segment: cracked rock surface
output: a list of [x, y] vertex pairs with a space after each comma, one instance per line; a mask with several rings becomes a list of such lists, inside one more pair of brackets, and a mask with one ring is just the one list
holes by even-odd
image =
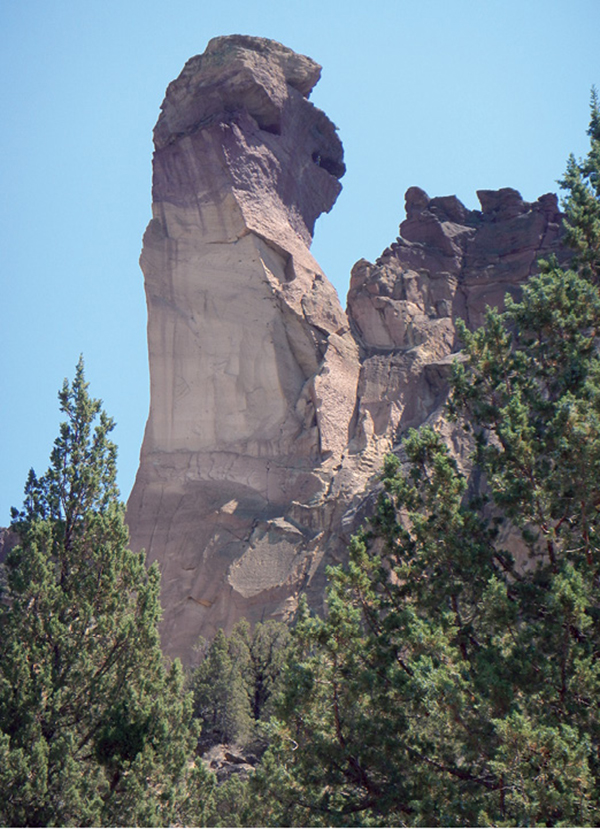
[[459, 317], [473, 329], [484, 323], [486, 307], [502, 307], [507, 293], [518, 299], [521, 285], [536, 271], [538, 259], [554, 254], [563, 261], [566, 253], [561, 249], [562, 219], [555, 194], [546, 194], [533, 203], [525, 202], [516, 190], [478, 191], [482, 210], [468, 211], [455, 196], [431, 198], [421, 189], [413, 186], [405, 195], [406, 218], [400, 226], [400, 234], [374, 264], [361, 259], [352, 270], [347, 309], [352, 329], [361, 348], [361, 371], [358, 394], [359, 419], [369, 422], [367, 428], [376, 435], [396, 435], [423, 424], [446, 400], [452, 357], [459, 347], [454, 322]]
[[472, 326], [482, 323], [485, 305], [500, 305], [535, 269], [538, 257], [560, 252], [561, 217], [553, 194], [527, 204], [515, 190], [480, 191], [481, 211], [469, 211], [454, 196], [430, 199], [420, 188], [409, 188], [400, 235], [374, 264], [361, 259], [352, 271], [347, 314], [310, 251], [314, 222], [335, 203], [344, 169], [342, 147], [333, 123], [307, 99], [321, 72], [317, 63], [271, 40], [237, 35], [212, 40], [203, 54], [191, 59], [168, 89], [154, 135], [152, 219], [145, 233], [141, 261], [147, 297], [151, 403], [138, 473], [127, 511], [133, 549], [145, 548], [150, 562], [158, 559], [162, 573], [163, 646], [169, 654], [190, 662], [199, 636], [210, 638], [221, 627], [228, 631], [243, 616], [253, 621], [292, 617], [302, 591], [317, 610], [324, 604], [325, 566], [343, 559], [349, 536], [371, 508], [382, 461], [407, 428], [429, 422], [443, 430], [458, 458], [467, 459], [465, 436], [443, 419], [451, 362], [458, 347], [453, 321], [460, 315]]
[[317, 515], [346, 445], [355, 403], [359, 367], [357, 347], [336, 293], [309, 251], [316, 217], [331, 208], [339, 192], [344, 153], [333, 123], [306, 99], [321, 73], [318, 64], [270, 40], [236, 35], [212, 40], [204, 54], [191, 59], [168, 89], [156, 127], [153, 169], [153, 217], [145, 234], [141, 262], [147, 294], [151, 405], [136, 483], [127, 508], [133, 547], [146, 547], [149, 561], [158, 560], [162, 569], [163, 639], [167, 652], [187, 658], [199, 635], [210, 636], [244, 616], [254, 620], [271, 615], [285, 617], [293, 612], [300, 587], [312, 583], [321, 563], [322, 515]]

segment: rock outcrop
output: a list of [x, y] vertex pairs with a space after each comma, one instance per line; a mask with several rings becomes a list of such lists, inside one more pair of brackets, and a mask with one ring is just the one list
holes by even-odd
[[394, 443], [407, 428], [419, 426], [438, 413], [447, 396], [450, 367], [458, 345], [454, 322], [459, 317], [473, 329], [484, 323], [486, 306], [502, 307], [507, 293], [517, 298], [521, 286], [536, 269], [538, 259], [553, 254], [560, 259], [566, 256], [561, 248], [562, 220], [555, 194], [544, 195], [534, 203], [525, 202], [516, 190], [478, 191], [482, 211], [470, 211], [454, 196], [430, 199], [421, 188], [411, 187], [405, 197], [406, 218], [400, 226], [400, 234], [373, 265], [363, 259], [353, 267], [348, 298], [348, 316], [361, 350], [361, 371], [358, 393], [358, 418], [368, 434], [388, 436]]
[[158, 560], [162, 571], [163, 640], [166, 651], [189, 662], [197, 636], [211, 637], [220, 626], [229, 629], [239, 619], [291, 618], [302, 591], [316, 608], [323, 604], [326, 564], [342, 559], [349, 535], [367, 512], [382, 459], [408, 427], [436, 421], [461, 455], [463, 437], [442, 420], [450, 367], [457, 345], [454, 321], [459, 315], [475, 326], [482, 321], [486, 304], [500, 305], [506, 292], [516, 293], [541, 256], [560, 252], [561, 217], [553, 194], [529, 205], [512, 189], [479, 192], [482, 211], [469, 211], [455, 197], [431, 198], [415, 187], [406, 193], [406, 216], [397, 239], [374, 264], [361, 260], [352, 271], [347, 314], [309, 250], [316, 218], [335, 203], [344, 169], [341, 145], [333, 123], [307, 100], [321, 70], [317, 64], [275, 42], [253, 37], [235, 36], [211, 40], [204, 54], [191, 59], [168, 89], [154, 135], [153, 216], [145, 235], [141, 260], [147, 294], [151, 405], [136, 482], [127, 509], [133, 547], [145, 547], [150, 561]]
[[19, 538], [17, 534], [9, 528], [4, 528], [0, 527], [0, 564], [1, 566], [11, 551], [19, 542]]
[[212, 40], [204, 54], [189, 60], [179, 78], [169, 86], [156, 128], [153, 174], [153, 217], [146, 232], [141, 260], [147, 294], [151, 405], [136, 482], [127, 509], [133, 544], [161, 563], [165, 618], [163, 633], [166, 650], [187, 657], [200, 632], [207, 637], [243, 616], [253, 619], [292, 613], [299, 588], [311, 582], [322, 557], [320, 504], [327, 496], [348, 437], [355, 404], [359, 365], [357, 347], [338, 297], [309, 251], [315, 219], [333, 206], [344, 170], [342, 147], [332, 122], [306, 99], [321, 73], [317, 63], [269, 40], [234, 36]]

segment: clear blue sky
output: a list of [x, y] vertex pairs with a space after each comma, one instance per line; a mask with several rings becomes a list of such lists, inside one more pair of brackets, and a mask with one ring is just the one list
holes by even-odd
[[600, 85], [600, 0], [280, 0], [209, 0], [0, 0], [1, 63], [0, 198], [1, 293], [0, 344], [0, 526], [8, 523], [10, 505], [20, 506], [28, 468], [44, 472], [59, 422], [57, 391], [83, 351], [92, 392], [117, 421], [121, 493], [126, 500], [134, 479], [148, 408], [148, 380], [143, 283], [138, 261], [143, 231], [150, 217], [151, 134], [166, 87], [190, 56], [201, 53], [212, 36], [241, 33], [270, 37], [317, 60], [325, 68], [312, 99], [339, 126], [348, 168], [343, 191], [332, 213], [318, 221], [313, 251], [345, 302], [350, 270], [357, 258], [373, 259], [395, 238], [403, 213], [403, 193], [414, 184], [434, 195], [456, 194], [470, 207], [477, 207], [476, 189], [513, 186], [530, 201], [555, 188], [569, 153], [585, 154], [591, 84]]

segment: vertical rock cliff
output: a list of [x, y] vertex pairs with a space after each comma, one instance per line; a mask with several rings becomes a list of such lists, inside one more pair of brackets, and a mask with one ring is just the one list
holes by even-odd
[[199, 635], [211, 637], [221, 625], [228, 629], [239, 619], [290, 618], [303, 591], [315, 608], [323, 605], [325, 564], [342, 559], [349, 535], [367, 512], [384, 454], [393, 448], [406, 428], [429, 422], [444, 430], [458, 457], [467, 455], [463, 436], [443, 420], [451, 362], [458, 347], [454, 322], [459, 315], [473, 326], [482, 323], [485, 305], [501, 305], [506, 292], [516, 294], [541, 257], [560, 252], [561, 217], [553, 194], [527, 204], [515, 190], [480, 191], [481, 211], [469, 211], [455, 197], [431, 198], [415, 187], [406, 193], [406, 216], [397, 239], [374, 264], [361, 260], [352, 271], [347, 314], [309, 250], [316, 218], [335, 203], [344, 169], [342, 148], [333, 123], [307, 100], [321, 72], [317, 63], [265, 38], [233, 36], [211, 40], [204, 54], [191, 59], [167, 91], [154, 135], [153, 216], [145, 235], [141, 262], [147, 294], [151, 405], [137, 478], [127, 509], [133, 548], [146, 548], [149, 561], [159, 560], [162, 573], [163, 641], [166, 651], [189, 660]]
[[168, 89], [154, 134], [153, 217], [145, 234], [141, 262], [147, 294], [151, 405], [136, 482], [127, 509], [133, 544], [161, 563], [164, 614], [164, 644], [168, 651], [186, 656], [200, 633], [206, 636], [244, 616], [255, 620], [272, 613], [291, 613], [299, 588], [309, 582], [321, 555], [314, 509], [326, 496], [346, 442], [355, 404], [358, 373], [357, 347], [335, 292], [309, 251], [316, 217], [331, 208], [339, 192], [343, 152], [333, 123], [306, 99], [321, 73], [317, 63], [269, 40], [232, 35], [211, 41], [203, 55], [191, 59]]

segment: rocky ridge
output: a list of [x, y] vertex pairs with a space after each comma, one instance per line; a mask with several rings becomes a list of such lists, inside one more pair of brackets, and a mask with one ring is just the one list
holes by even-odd
[[367, 434], [384, 435], [395, 441], [399, 433], [422, 424], [436, 412], [446, 396], [449, 369], [458, 345], [454, 321], [460, 317], [473, 329], [483, 324], [486, 306], [502, 307], [506, 294], [517, 297], [521, 286], [536, 269], [538, 258], [554, 255], [561, 259], [566, 254], [561, 250], [562, 218], [555, 194], [546, 194], [532, 204], [524, 201], [516, 190], [478, 191], [482, 210], [469, 212], [455, 196], [431, 198], [417, 186], [408, 189], [405, 199], [406, 219], [400, 224], [400, 234], [373, 264], [361, 259], [352, 270], [347, 310], [351, 328], [361, 349], [361, 370], [358, 393], [359, 419], [366, 421]]
[[127, 509], [133, 547], [145, 547], [150, 561], [158, 560], [162, 569], [163, 639], [166, 651], [190, 661], [198, 635], [209, 637], [221, 626], [229, 630], [238, 619], [291, 618], [302, 591], [316, 608], [323, 604], [326, 565], [342, 559], [349, 535], [368, 511], [381, 461], [407, 428], [429, 422], [444, 430], [458, 457], [466, 457], [463, 435], [446, 424], [442, 414], [451, 362], [458, 346], [453, 320], [461, 316], [473, 327], [482, 321], [486, 304], [501, 305], [506, 292], [514, 294], [535, 269], [538, 257], [560, 252], [561, 218], [554, 194], [527, 204], [515, 190], [480, 191], [481, 211], [468, 211], [456, 197], [430, 198], [420, 188], [409, 188], [400, 235], [374, 264], [361, 259], [352, 270], [347, 313], [309, 250], [316, 217], [333, 206], [344, 170], [342, 147], [333, 123], [307, 99], [321, 72], [317, 63], [265, 38], [234, 36], [211, 40], [204, 54], [191, 59], [167, 91], [154, 135], [153, 216], [145, 235], [141, 262], [147, 295], [151, 406], [135, 485]]

